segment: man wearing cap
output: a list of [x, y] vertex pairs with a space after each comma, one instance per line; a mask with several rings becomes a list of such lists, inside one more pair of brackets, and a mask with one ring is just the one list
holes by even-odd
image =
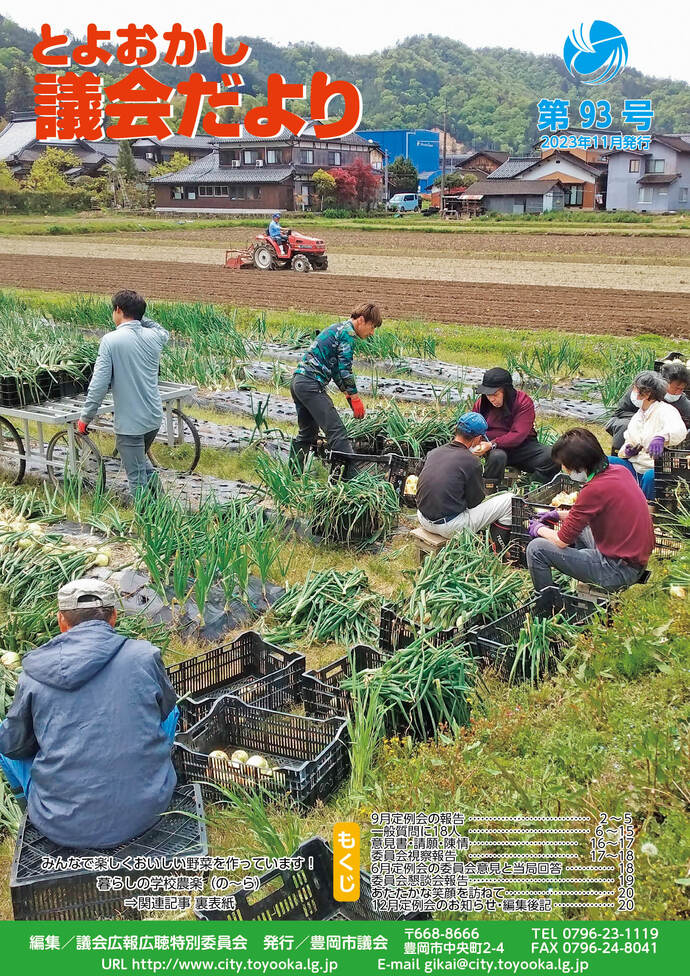
[[486, 438], [473, 451], [480, 457], [485, 457], [484, 476], [486, 480], [499, 481], [504, 477], [506, 465], [531, 473], [540, 481], [545, 482], [555, 477], [559, 470], [551, 458], [550, 449], [538, 441], [535, 426], [535, 406], [533, 400], [525, 393], [514, 388], [510, 372], [497, 366], [486, 371], [476, 393], [480, 394], [472, 409], [481, 414], [487, 422]]
[[60, 846], [79, 848], [112, 848], [147, 831], [169, 806], [177, 779], [170, 756], [178, 714], [176, 697], [162, 663], [159, 649], [146, 641], [129, 639], [113, 630], [117, 619], [115, 590], [100, 580], [82, 579], [64, 585], [58, 593], [59, 636], [25, 655], [13, 703], [0, 727], [0, 767], [20, 802], [26, 801], [30, 820], [41, 833]]
[[272, 215], [272, 219], [269, 224], [268, 229], [268, 234], [278, 245], [280, 249], [287, 243], [288, 238], [283, 232], [280, 222], [280, 212], [277, 212]]
[[494, 523], [499, 530], [507, 530], [510, 525], [512, 497], [509, 493], [500, 493], [485, 497], [482, 478], [482, 466], [471, 449], [481, 443], [487, 429], [487, 421], [478, 412], [467, 412], [459, 418], [454, 439], [449, 444], [433, 449], [427, 456], [419, 478], [416, 495], [418, 520], [421, 526], [429, 531], [448, 538], [465, 529], [477, 533]]

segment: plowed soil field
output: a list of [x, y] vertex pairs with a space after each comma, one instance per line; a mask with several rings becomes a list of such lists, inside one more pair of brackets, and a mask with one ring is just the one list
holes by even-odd
[[0, 285], [109, 295], [121, 287], [135, 288], [148, 298], [215, 301], [257, 308], [289, 309], [347, 314], [355, 303], [369, 297], [379, 302], [386, 317], [470, 324], [541, 329], [554, 328], [572, 332], [635, 335], [647, 332], [680, 337], [690, 337], [690, 295], [682, 293], [538, 286], [349, 276], [316, 274], [300, 275], [290, 272], [228, 271], [222, 268], [192, 263], [6, 254], [0, 255]]

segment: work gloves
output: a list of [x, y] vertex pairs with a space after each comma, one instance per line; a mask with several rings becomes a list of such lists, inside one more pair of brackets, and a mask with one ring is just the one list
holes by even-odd
[[82, 435], [87, 435], [87, 423], [80, 419], [77, 423], [76, 430], [77, 434]]
[[532, 539], [539, 537], [539, 529], [544, 526], [552, 528], [561, 520], [558, 513], [555, 509], [540, 514], [534, 519], [529, 522], [528, 533]]
[[355, 419], [362, 419], [365, 415], [365, 407], [360, 397], [356, 394], [354, 395], [347, 395], [348, 402], [353, 412]]
[[627, 444], [622, 448], [622, 456], [627, 459], [628, 459], [637, 455], [640, 453], [641, 447], [637, 446], [637, 447]]
[[651, 458], [658, 458], [662, 455], [665, 445], [665, 438], [659, 434], [652, 439], [648, 447], [648, 452]]

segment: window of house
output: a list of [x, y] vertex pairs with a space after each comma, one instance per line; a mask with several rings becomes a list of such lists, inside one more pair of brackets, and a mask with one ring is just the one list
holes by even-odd
[[337, 166], [341, 166], [341, 153], [338, 151], [328, 151], [328, 161], [329, 165]]
[[260, 186], [246, 186], [246, 199], [258, 199], [260, 196]]
[[199, 196], [209, 197], [213, 195], [213, 190], [211, 186], [200, 185], [199, 188]]
[[235, 185], [230, 188], [230, 198], [234, 200], [241, 200], [245, 199], [246, 191], [246, 187], [243, 185]]
[[253, 164], [261, 157], [258, 150], [244, 150], [243, 155], [243, 160], [245, 164]]
[[280, 162], [278, 150], [274, 149], [266, 149], [266, 162], [270, 164], [272, 163], [274, 164]]
[[570, 206], [581, 206], [583, 201], [583, 187], [580, 185], [572, 185], [566, 195], [566, 204]]
[[638, 203], [651, 203], [652, 201], [653, 187], [642, 186], [639, 190]]
[[679, 187], [679, 203], [688, 203], [688, 187]]
[[240, 160], [240, 152], [236, 150], [224, 150], [219, 153], [219, 166], [228, 167], [232, 166], [233, 162], [236, 162]]
[[213, 185], [213, 196], [228, 196], [228, 187], [225, 185]]
[[300, 149], [300, 162], [304, 164], [313, 164], [314, 158], [314, 151], [311, 149]]
[[183, 187], [181, 186], [172, 186], [171, 189], [171, 199], [177, 200], [181, 200], [184, 196]]
[[640, 173], [640, 161], [639, 157], [634, 159], [630, 159], [629, 164], [629, 173]]
[[665, 159], [652, 159], [649, 172], [654, 173], [659, 173], [663, 174], [665, 171]]
[[155, 153], [151, 151], [147, 151], [146, 153], [145, 151], [145, 159], [150, 160], [154, 160], [155, 158]]

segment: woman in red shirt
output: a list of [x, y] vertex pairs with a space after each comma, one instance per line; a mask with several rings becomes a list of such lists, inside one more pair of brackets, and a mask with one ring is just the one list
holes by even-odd
[[510, 372], [497, 366], [485, 372], [481, 385], [476, 389], [480, 395], [472, 409], [484, 416], [488, 425], [487, 440], [472, 451], [480, 457], [485, 456], [484, 479], [494, 481], [501, 481], [507, 465], [534, 474], [535, 478], [543, 482], [551, 480], [559, 471], [553, 462], [549, 448], [538, 441], [535, 426], [535, 406], [533, 400], [525, 393], [514, 388]]
[[655, 544], [654, 530], [647, 502], [635, 478], [625, 467], [610, 465], [596, 437], [585, 428], [573, 428], [562, 435], [552, 448], [552, 459], [561, 465], [563, 472], [582, 485], [573, 509], [548, 512], [531, 522], [529, 532], [533, 539], [526, 551], [528, 566], [536, 592], [553, 584], [552, 569], [609, 591], [622, 589], [640, 580]]

